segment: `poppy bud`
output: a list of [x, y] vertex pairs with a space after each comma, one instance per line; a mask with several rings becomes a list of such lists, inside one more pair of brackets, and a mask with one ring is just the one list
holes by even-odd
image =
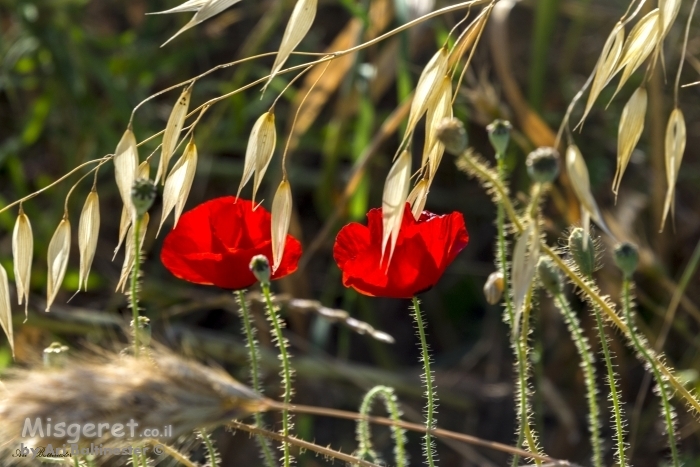
[[453, 118], [444, 118], [438, 125], [436, 131], [437, 138], [445, 147], [446, 151], [454, 155], [459, 155], [468, 147], [468, 137], [463, 124], [459, 119]]
[[639, 261], [639, 254], [636, 246], [628, 242], [623, 242], [615, 247], [614, 252], [614, 259], [616, 264], [621, 270], [626, 278], [630, 278], [636, 269]]
[[559, 174], [560, 168], [560, 157], [556, 149], [549, 147], [540, 147], [533, 151], [527, 156], [526, 163], [528, 174], [533, 181], [539, 183], [544, 183], [553, 182]]
[[498, 303], [501, 299], [504, 287], [503, 273], [497, 271], [490, 274], [483, 288], [484, 294], [488, 303], [494, 305]]
[[133, 184], [131, 194], [131, 200], [138, 216], [143, 216], [150, 208], [152, 206], [156, 196], [156, 188], [154, 182], [147, 178], [137, 178]]
[[[144, 316], [139, 316], [137, 321], [138, 323], [138, 341], [141, 346], [149, 346], [151, 339], [151, 330], [150, 319]], [[129, 322], [133, 330], [134, 327], [134, 321]]]
[[58, 342], [53, 342], [50, 346], [44, 349], [43, 354], [43, 361], [45, 367], [55, 368], [59, 368], [64, 367], [67, 359], [67, 352], [69, 351], [69, 347]]
[[510, 134], [512, 127], [511, 123], [507, 120], [497, 119], [486, 127], [492, 147], [496, 150], [497, 157], [501, 157], [505, 152], [508, 146], [510, 139]]
[[537, 269], [540, 281], [545, 289], [552, 295], [555, 296], [561, 293], [562, 289], [562, 277], [560, 272], [550, 258], [542, 257], [537, 265]]
[[269, 262], [266, 256], [262, 255], [257, 255], [252, 258], [250, 262], [249, 267], [251, 271], [259, 282], [264, 285], [269, 285], [270, 281], [270, 267]]
[[572, 230], [568, 240], [568, 245], [571, 257], [578, 268], [580, 273], [585, 276], [591, 276], [595, 269], [595, 245], [590, 235], [585, 233], [583, 229], [577, 227]]

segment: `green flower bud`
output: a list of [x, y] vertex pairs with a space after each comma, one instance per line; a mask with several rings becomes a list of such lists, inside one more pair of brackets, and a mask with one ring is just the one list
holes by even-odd
[[261, 284], [269, 284], [271, 274], [269, 261], [266, 256], [262, 255], [256, 255], [250, 260], [249, 268], [256, 278]]
[[156, 187], [153, 181], [147, 178], [139, 178], [134, 181], [131, 193], [132, 202], [138, 216], [143, 216], [152, 206], [156, 197]]
[[561, 293], [563, 286], [561, 273], [551, 259], [543, 256], [538, 262], [537, 269], [540, 280], [543, 286], [551, 295], [555, 296]]
[[459, 119], [453, 118], [444, 118], [438, 125], [436, 129], [438, 139], [444, 145], [447, 152], [454, 155], [458, 155], [465, 151], [468, 145], [468, 136], [463, 124]]
[[67, 359], [67, 352], [69, 351], [69, 347], [62, 344], [58, 342], [53, 342], [50, 346], [44, 349], [43, 354], [43, 360], [44, 366], [54, 368], [61, 368], [65, 366]]
[[626, 278], [630, 278], [636, 269], [639, 261], [639, 255], [637, 247], [631, 243], [627, 242], [623, 242], [615, 247], [614, 252], [614, 259], [616, 264], [621, 270]]
[[483, 288], [484, 294], [488, 303], [492, 305], [499, 303], [502, 297], [504, 286], [503, 274], [500, 272], [492, 272], [489, 276]]
[[[144, 316], [138, 316], [138, 341], [140, 346], [148, 346], [151, 341], [151, 330], [150, 319]], [[134, 321], [132, 320], [130, 324], [133, 331], [134, 325]]]
[[526, 163], [528, 174], [533, 181], [539, 183], [546, 183], [554, 181], [559, 174], [560, 168], [560, 157], [556, 149], [549, 147], [540, 147], [533, 151], [527, 156]]
[[[578, 268], [581, 274], [586, 277], [591, 276], [595, 270], [595, 265], [596, 261], [595, 254], [595, 245], [590, 235], [586, 235], [582, 228], [577, 227], [572, 230], [569, 237], [568, 242], [569, 249], [572, 260]], [[584, 247], [584, 240], [586, 246]]]
[[495, 151], [497, 157], [503, 157], [509, 144], [512, 127], [511, 123], [505, 120], [497, 119], [486, 127], [490, 141]]

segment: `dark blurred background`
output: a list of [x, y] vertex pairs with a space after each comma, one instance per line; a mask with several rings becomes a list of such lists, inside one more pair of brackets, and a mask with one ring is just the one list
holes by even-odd
[[[190, 13], [149, 17], [144, 14], [177, 6], [173, 1], [0, 0], [0, 206], [43, 188], [83, 162], [112, 153], [136, 104], [150, 95], [221, 64], [276, 50], [293, 4], [290, 0], [245, 1], [159, 47], [190, 19]], [[411, 92], [423, 66], [462, 16], [453, 13], [424, 23], [332, 66], [300, 113], [288, 159], [295, 208], [292, 230], [306, 248], [298, 273], [273, 285], [281, 296], [318, 299], [323, 305], [342, 309], [396, 338], [390, 346], [308, 312], [285, 309], [297, 369], [296, 402], [356, 411], [364, 392], [378, 383], [395, 386], [407, 419], [420, 422], [422, 405], [418, 346], [407, 301], [364, 297], [343, 288], [331, 251], [336, 231], [347, 221], [363, 221], [366, 211], [381, 204], [381, 189], [401, 134], [375, 141], [381, 125]], [[665, 42], [664, 67], [658, 66], [646, 86], [650, 96], [645, 132], [628, 168], [616, 206], [610, 188], [615, 170], [618, 121], [625, 102], [644, 77], [643, 66], [605, 110], [618, 80], [604, 90], [581, 132], [573, 135], [588, 164], [594, 194], [617, 236], [639, 243], [643, 261], [636, 278], [642, 330], [653, 344], [659, 335], [673, 294], [685, 270], [691, 278], [673, 320], [665, 348], [668, 358], [693, 388], [698, 386], [698, 283], [690, 258], [700, 237], [697, 190], [700, 174], [696, 152], [700, 120], [698, 88], [682, 89], [680, 103], [688, 125], [688, 143], [676, 194], [675, 224], [658, 233], [665, 190], [663, 140], [690, 2], [684, 2], [676, 25]], [[484, 126], [497, 117], [512, 119], [515, 133], [507, 158], [515, 199], [526, 200], [529, 183], [524, 167], [525, 154], [538, 145], [550, 144], [571, 99], [592, 71], [607, 35], [629, 5], [621, 0], [541, 0], [519, 2], [503, 21], [492, 20], [477, 49], [455, 104], [455, 114], [466, 122], [473, 147], [493, 161]], [[493, 266], [495, 209], [478, 183], [455, 169], [452, 157], [445, 155], [425, 208], [438, 213], [461, 211], [465, 217], [471, 240], [436, 287], [422, 295], [440, 398], [439, 426], [514, 445], [513, 360], [500, 307], [487, 305], [481, 289]], [[56, 339], [79, 349], [90, 343], [110, 345], [121, 339], [118, 325], [130, 316], [124, 295], [114, 292], [124, 252], [113, 261], [121, 206], [109, 163], [98, 174], [103, 225], [87, 291], [67, 302], [78, 286], [78, 249], [75, 241], [63, 289], [50, 314], [45, 314], [46, 248], [61, 217], [65, 196], [79, 175], [23, 204], [36, 233], [29, 322], [16, 307], [17, 364], [23, 364]], [[163, 235], [155, 239], [154, 220], [146, 238], [142, 305], [159, 340], [206, 361], [219, 362], [240, 380], [247, 380], [245, 351], [233, 296], [213, 288], [190, 285], [171, 276], [158, 261]], [[588, 465], [590, 460], [583, 381], [575, 349], [558, 312], [543, 294], [533, 320], [532, 352], [535, 422], [546, 454]], [[187, 208], [214, 197], [234, 194], [239, 184], [246, 144], [253, 123], [293, 76], [280, 75], [260, 100], [259, 87], [236, 94], [212, 107], [195, 132], [200, 160]], [[446, 4], [425, 0], [321, 1], [314, 26], [298, 50], [318, 52], [344, 49]], [[668, 457], [657, 397], [643, 383], [645, 369], [612, 331], [635, 466], [661, 465]], [[217, 71], [194, 85], [192, 107], [269, 74], [272, 56]], [[350, 452], [356, 447], [352, 422], [298, 415], [295, 428], [301, 437]], [[278, 183], [280, 155], [306, 84], [302, 78], [277, 103], [278, 149], [261, 191], [267, 208]], [[564, 177], [545, 206], [547, 234], [555, 245], [579, 213]], [[441, 466], [506, 465], [510, 457], [495, 451], [439, 441]], [[179, 90], [147, 102], [136, 114], [134, 128], [139, 142], [163, 129]], [[215, 434], [225, 465], [255, 465], [258, 449], [246, 436], [218, 430]], [[688, 465], [700, 465], [699, 423], [677, 402], [679, 438]], [[700, 71], [700, 34], [693, 24], [681, 83], [696, 81]], [[0, 260], [11, 275], [11, 234], [17, 209], [0, 213]], [[597, 275], [602, 291], [618, 299], [621, 278], [605, 252]], [[264, 331], [266, 394], [279, 392], [274, 348]], [[77, 187], [68, 204], [75, 239], [79, 212], [91, 185], [87, 179]], [[388, 430], [376, 429], [377, 447], [389, 460], [392, 448]], [[596, 343], [588, 310], [570, 291], [590, 339]], [[412, 466], [421, 459], [419, 435], [410, 434]], [[323, 465], [327, 462], [308, 453], [299, 457], [300, 466]], [[347, 200], [342, 195], [355, 168], [361, 176]], [[604, 423], [607, 459], [612, 464], [612, 430]], [[139, 148], [142, 160], [158, 146], [158, 138]], [[416, 136], [414, 163], [420, 160], [422, 128]], [[6, 368], [12, 361], [6, 345], [0, 360]], [[287, 62], [291, 65], [310, 60], [297, 54]], [[260, 308], [257, 323], [266, 329]], [[161, 218], [158, 203], [151, 218]], [[604, 237], [604, 250], [613, 249]]]

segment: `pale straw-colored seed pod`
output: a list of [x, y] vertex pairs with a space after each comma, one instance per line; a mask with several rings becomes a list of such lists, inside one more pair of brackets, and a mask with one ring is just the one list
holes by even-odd
[[668, 187], [665, 199], [662, 219], [660, 228], [662, 232], [669, 210], [674, 213], [673, 203], [675, 196], [675, 187], [680, 167], [685, 150], [687, 137], [686, 126], [684, 116], [680, 109], [676, 108], [671, 113], [667, 126], [665, 138], [665, 161], [666, 175]]
[[18, 302], [21, 306], [24, 300], [25, 309], [25, 319], [28, 314], [28, 304], [31, 281], [31, 272], [33, 256], [33, 231], [29, 219], [23, 210], [20, 203], [20, 211], [13, 230], [12, 248], [13, 256], [15, 280]]
[[308, 32], [315, 18], [317, 9], [318, 0], [297, 0], [285, 30], [283, 36], [271, 73], [263, 89], [264, 91], [272, 80], [282, 68], [284, 64]]
[[12, 317], [11, 309], [9, 285], [7, 274], [5, 269], [0, 263], [0, 324], [7, 338], [10, 345], [13, 357], [14, 358], [15, 354]]
[[504, 283], [503, 274], [499, 271], [495, 271], [490, 274], [486, 281], [484, 285], [483, 290], [487, 303], [494, 305], [500, 302], [503, 294], [504, 287]]
[[539, 260], [540, 246], [540, 242], [538, 230], [535, 222], [531, 221], [526, 229], [520, 236], [516, 242], [513, 254], [512, 272], [514, 317], [513, 330], [513, 339], [519, 339], [519, 334], [520, 322], [527, 293], [532, 286], [537, 264]]
[[622, 111], [618, 132], [617, 163], [617, 168], [613, 183], [612, 190], [615, 195], [616, 201], [621, 181], [632, 154], [643, 132], [645, 116], [647, 107], [647, 92], [642, 86], [634, 92]]
[[273, 112], [269, 111], [261, 115], [257, 120], [254, 125], [249, 138], [244, 161], [244, 169], [240, 184], [236, 196], [239, 197], [242, 189], [255, 174], [252, 200], [255, 201], [255, 196], [274, 153], [276, 142], [276, 138], [275, 117]]
[[65, 213], [49, 243], [47, 258], [48, 267], [47, 274], [47, 304], [46, 311], [48, 312], [60, 288], [64, 278], [67, 267], [70, 252], [71, 240], [71, 232], [70, 221]]
[[[129, 276], [133, 268], [136, 256], [136, 252], [133, 229], [134, 225], [132, 224], [127, 234], [125, 250], [125, 256], [116, 290], [116, 291], [125, 292]], [[146, 213], [140, 218], [139, 235], [139, 254], [142, 249], [150, 217], [148, 213]]]
[[82, 289], [87, 291], [87, 285], [89, 274], [96, 250], [99, 235], [100, 223], [99, 196], [94, 186], [87, 197], [80, 216], [79, 223], [79, 241], [80, 263], [78, 290]]
[[433, 106], [441, 90], [441, 83], [447, 72], [449, 53], [446, 47], [441, 47], [431, 59], [423, 70], [419, 78], [414, 94], [410, 110], [405, 133], [400, 146], [401, 149], [412, 134], [419, 120], [426, 112], [429, 107]]
[[274, 273], [281, 263], [284, 254], [284, 250], [291, 220], [293, 202], [290, 183], [284, 178], [278, 188], [273, 199], [271, 214], [271, 235], [273, 259], [272, 272]]
[[411, 172], [411, 155], [408, 150], [404, 150], [396, 160], [390, 170], [385, 182], [382, 199], [383, 232], [382, 233], [382, 251], [381, 262], [383, 265], [387, 245], [390, 245], [386, 268], [388, 268], [393, 255], [394, 250], [398, 237], [409, 192]]
[[583, 228], [586, 234], [589, 232], [591, 219], [608, 234], [612, 236], [604, 221], [590, 188], [590, 182], [588, 169], [579, 148], [571, 143], [566, 150], [566, 165], [572, 187], [581, 207]]
[[121, 198], [129, 217], [134, 217], [131, 199], [131, 191], [134, 181], [137, 176], [137, 169], [139, 165], [136, 139], [130, 126], [125, 132], [117, 146], [113, 161], [116, 181]]
[[614, 74], [622, 70], [622, 74], [615, 95], [622, 88], [629, 78], [642, 64], [651, 54], [658, 45], [660, 37], [660, 18], [659, 9], [656, 8], [643, 17], [630, 32], [623, 48], [621, 57], [615, 69]]
[[412, 214], [417, 221], [419, 219], [424, 209], [429, 191], [430, 184], [428, 179], [422, 178], [414, 187], [412, 191], [408, 194], [407, 202], [410, 203]]
[[241, 0], [190, 0], [170, 10], [154, 13], [155, 14], [173, 13], [178, 12], [195, 11], [197, 12], [190, 21], [186, 24], [164, 43], [160, 46], [162, 47], [184, 32], [214, 16], [220, 13], [229, 7], [239, 2]]
[[436, 172], [445, 149], [444, 146], [437, 136], [438, 127], [444, 119], [453, 117], [452, 100], [452, 84], [449, 76], [444, 76], [442, 80], [438, 94], [433, 105], [427, 109], [426, 118], [426, 131], [421, 170], [428, 170], [428, 176], [431, 181]]
[[166, 218], [174, 208], [175, 212], [174, 227], [176, 226], [181, 215], [191, 189], [196, 171], [198, 158], [197, 153], [197, 148], [192, 138], [187, 145], [181, 157], [176, 163], [167, 178], [163, 192], [163, 205], [161, 219], [158, 230], [157, 235], [162, 227]]
[[596, 65], [594, 78], [590, 88], [589, 94], [585, 109], [581, 120], [577, 126], [582, 124], [589, 113], [601, 92], [614, 76], [616, 72], [616, 67], [622, 54], [622, 50], [625, 36], [624, 31], [624, 27], [622, 23], [617, 23], [608, 37]]
[[165, 183], [165, 176], [169, 167], [169, 163], [177, 146], [180, 134], [183, 127], [189, 106], [192, 87], [188, 85], [180, 95], [171, 112], [164, 131], [161, 149], [161, 155], [155, 180], [156, 185], [163, 176], [163, 183]]

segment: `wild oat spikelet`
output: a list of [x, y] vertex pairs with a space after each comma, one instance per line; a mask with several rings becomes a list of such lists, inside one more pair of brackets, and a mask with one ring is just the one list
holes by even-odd
[[191, 96], [192, 86], [187, 86], [179, 97], [171, 112], [165, 128], [162, 141], [161, 158], [159, 162], [155, 183], [157, 184], [159, 180], [163, 177], [163, 183], [165, 183], [166, 175], [170, 160], [177, 146], [178, 141], [188, 110]]
[[285, 179], [280, 183], [273, 200], [271, 215], [271, 233], [273, 260], [272, 271], [275, 272], [281, 263], [284, 254], [284, 250], [291, 220], [293, 200], [289, 181]]
[[[39, 419], [45, 429], [48, 422], [54, 427], [63, 422], [65, 426], [108, 423], [110, 428], [116, 424], [124, 424], [123, 437], [113, 436], [110, 430], [104, 430], [101, 435], [88, 436], [82, 431], [77, 442], [82, 447], [91, 443], [107, 446], [136, 445], [143, 441], [141, 429], [172, 426], [172, 430], [158, 437], [158, 441], [168, 443], [199, 428], [212, 428], [225, 423], [269, 408], [269, 402], [251, 389], [235, 380], [222, 370], [210, 368], [182, 358], [164, 349], [158, 348], [147, 357], [115, 354], [98, 357], [69, 357], [64, 366], [11, 370], [4, 379], [4, 389], [0, 403], [0, 453], [14, 451], [22, 443], [29, 446], [61, 446], [71, 441], [71, 434], [44, 431], [42, 438], [38, 432], [22, 435], [26, 419], [34, 423]], [[130, 419], [134, 422], [134, 438], [131, 439]]]
[[25, 318], [27, 317], [30, 286], [31, 270], [33, 255], [33, 233], [30, 221], [20, 204], [20, 211], [15, 224], [13, 232], [12, 247], [14, 266], [14, 271], [18, 302], [21, 305], [24, 299], [25, 311]]

